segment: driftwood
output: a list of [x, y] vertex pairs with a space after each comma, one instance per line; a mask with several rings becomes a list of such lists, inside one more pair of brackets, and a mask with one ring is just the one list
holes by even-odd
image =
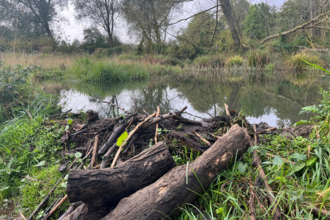
[[235, 125], [220, 139], [209, 149], [202, 155], [190, 164], [177, 167], [174, 168], [154, 183], [138, 191], [127, 198], [122, 199], [114, 210], [102, 219], [105, 220], [112, 220], [116, 219], [127, 220], [135, 219], [144, 220], [153, 220], [173, 218], [181, 213], [179, 207], [187, 203], [191, 203], [197, 199], [199, 195], [203, 193], [203, 190], [209, 187], [219, 173], [224, 170], [234, 161], [236, 156], [240, 157], [245, 153], [249, 146], [249, 142], [244, 132], [245, 129]]
[[111, 135], [109, 139], [105, 142], [103, 146], [101, 146], [100, 150], [98, 152], [99, 156], [101, 154], [103, 154], [107, 151], [109, 147], [113, 145], [113, 144], [117, 142], [118, 137], [123, 133], [125, 129], [128, 124], [124, 124], [116, 128], [112, 134]]
[[76, 203], [72, 203], [71, 205], [66, 211], [58, 220], [62, 220], [67, 216], [73, 212], [77, 207], [83, 204], [82, 202], [78, 202]]
[[210, 147], [203, 146], [195, 141], [187, 137], [183, 134], [179, 132], [173, 131], [172, 129], [171, 133], [173, 136], [173, 137], [177, 139], [181, 142], [187, 147], [188, 147], [194, 151], [199, 152], [197, 151], [202, 151], [202, 152], [208, 149]]
[[[93, 210], [95, 210], [94, 219], [100, 218], [109, 213], [111, 206], [119, 202], [119, 200], [130, 195], [140, 189], [151, 184], [175, 166], [175, 163], [171, 154], [163, 142], [159, 142], [158, 144], [134, 157], [122, 164], [114, 168], [110, 168], [98, 170], [74, 170], [70, 172], [67, 187], [67, 192], [70, 203], [81, 201], [87, 204], [89, 213]], [[93, 219], [90, 216], [89, 214], [89, 219]]]
[[81, 217], [85, 215], [87, 210], [87, 206], [85, 204], [81, 204], [80, 206], [70, 213], [70, 214], [63, 218], [63, 220], [74, 220], [81, 219]]
[[184, 108], [179, 111], [174, 113], [170, 113], [163, 115], [160, 116], [152, 119], [148, 122], [142, 125], [141, 128], [143, 128], [143, 129], [148, 127], [159, 122], [163, 120], [177, 116], [180, 116], [184, 110], [185, 111], [187, 108], [187, 106], [184, 107]]
[[111, 145], [111, 147], [103, 157], [100, 167], [100, 169], [102, 169], [106, 168], [107, 164], [108, 163], [112, 153], [116, 150], [117, 146], [117, 145], [115, 142], [112, 147]]

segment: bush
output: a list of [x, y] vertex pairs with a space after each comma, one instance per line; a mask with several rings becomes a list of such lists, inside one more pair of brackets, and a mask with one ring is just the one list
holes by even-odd
[[318, 65], [323, 66], [323, 63], [321, 59], [316, 55], [309, 54], [305, 53], [299, 53], [295, 55], [294, 55], [288, 59], [286, 63], [288, 66], [298, 68], [296, 69], [300, 71], [302, 70], [308, 66], [308, 64], [303, 61], [305, 61], [309, 62], [309, 63]]
[[211, 68], [224, 67], [225, 65], [225, 58], [223, 55], [219, 54], [215, 55], [210, 55], [200, 56], [196, 58], [193, 62], [193, 65], [196, 66], [201, 67], [199, 68], [206, 67], [213, 67]]
[[243, 65], [243, 57], [239, 56], [235, 56], [233, 57], [229, 57], [231, 58], [227, 59], [226, 63], [226, 67], [241, 66]]
[[259, 67], [264, 68], [269, 62], [270, 61], [269, 54], [267, 51], [253, 50], [248, 56], [248, 65], [251, 67]]

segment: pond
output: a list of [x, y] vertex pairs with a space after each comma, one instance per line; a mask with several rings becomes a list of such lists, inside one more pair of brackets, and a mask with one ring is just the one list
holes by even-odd
[[159, 105], [162, 114], [179, 110], [186, 106], [188, 107], [187, 112], [184, 116], [191, 119], [199, 120], [217, 115], [223, 115], [225, 112], [224, 103], [228, 104], [230, 109], [238, 111], [244, 111], [248, 121], [252, 123], [266, 122], [271, 126], [290, 126], [301, 120], [308, 120], [311, 116], [307, 114], [299, 114], [302, 107], [317, 104], [322, 97], [319, 93], [320, 87], [328, 90], [330, 77], [313, 77], [306, 75], [284, 75], [266, 74], [258, 77], [234, 78], [223, 81], [216, 80], [207, 82], [181, 82], [178, 80], [169, 80], [155, 79], [148, 82], [132, 82], [110, 83], [99, 84], [89, 83], [57, 82], [47, 82], [46, 91], [60, 95], [60, 103], [63, 107], [63, 112], [70, 109], [74, 112], [91, 109], [97, 111], [101, 117], [113, 117], [119, 114], [118, 110], [108, 104], [103, 103], [102, 101], [110, 101], [127, 110], [131, 110], [136, 98], [138, 110], [153, 113]]

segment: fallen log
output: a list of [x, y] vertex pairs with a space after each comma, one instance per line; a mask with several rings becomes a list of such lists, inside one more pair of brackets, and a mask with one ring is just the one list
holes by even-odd
[[[176, 166], [171, 154], [163, 142], [159, 142], [159, 143], [122, 164], [114, 168], [109, 168], [97, 170], [73, 170], [69, 173], [67, 188], [67, 192], [70, 203], [81, 201], [88, 205], [88, 217], [94, 214], [93, 219], [99, 219], [109, 213], [109, 208], [120, 201], [120, 199], [128, 196], [146, 186], [154, 182], [171, 169]], [[92, 209], [93, 213], [90, 213]], [[86, 216], [85, 219], [89, 219]]]
[[249, 146], [249, 141], [245, 135], [244, 128], [235, 125], [220, 139], [216, 143], [193, 162], [186, 167], [187, 165], [180, 166], [174, 168], [154, 183], [140, 190], [128, 197], [121, 200], [118, 205], [113, 211], [103, 218], [103, 220], [112, 220], [116, 219], [127, 220], [131, 220], [135, 219], [144, 220], [170, 219], [181, 213], [179, 207], [185, 204], [190, 203], [197, 199], [199, 195], [203, 193], [204, 189], [207, 189], [214, 180], [219, 172], [227, 168], [231, 163], [235, 161], [235, 157], [240, 157], [245, 153]]

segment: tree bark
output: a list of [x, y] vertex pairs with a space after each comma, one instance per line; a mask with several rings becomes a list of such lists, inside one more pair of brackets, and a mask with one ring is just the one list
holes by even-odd
[[[111, 206], [116, 205], [120, 199], [130, 195], [140, 189], [151, 184], [175, 166], [175, 163], [171, 154], [163, 142], [159, 142], [158, 144], [134, 157], [117, 167], [98, 170], [72, 170], [69, 175], [67, 187], [67, 192], [70, 203], [81, 201], [88, 205], [88, 217], [90, 217], [93, 213], [93, 219], [99, 219], [109, 213]], [[88, 219], [85, 215], [84, 219]]]
[[119, 136], [124, 132], [126, 127], [129, 124], [125, 123], [127, 124], [124, 124], [116, 128], [107, 141], [101, 146], [99, 151], [98, 152], [99, 156], [101, 154], [104, 154], [109, 148], [111, 146], [115, 143], [116, 143]]
[[127, 198], [122, 199], [114, 210], [101, 220], [115, 220], [113, 219], [130, 220], [136, 219], [143, 220], [152, 220], [173, 218], [180, 214], [180, 207], [185, 204], [191, 203], [198, 198], [198, 195], [202, 194], [210, 185], [221, 171], [226, 169], [231, 163], [235, 161], [235, 157], [239, 158], [245, 153], [249, 146], [249, 140], [245, 137], [244, 128], [235, 125], [207, 151], [193, 162], [191, 164], [185, 165], [174, 168], [154, 183], [138, 191]]
[[234, 41], [235, 45], [235, 46], [240, 47], [241, 45], [240, 39], [235, 25], [238, 22], [234, 21], [237, 19], [234, 17], [234, 13], [229, 0], [220, 0], [220, 6], [224, 14], [228, 24], [228, 26], [232, 34], [232, 37]]

